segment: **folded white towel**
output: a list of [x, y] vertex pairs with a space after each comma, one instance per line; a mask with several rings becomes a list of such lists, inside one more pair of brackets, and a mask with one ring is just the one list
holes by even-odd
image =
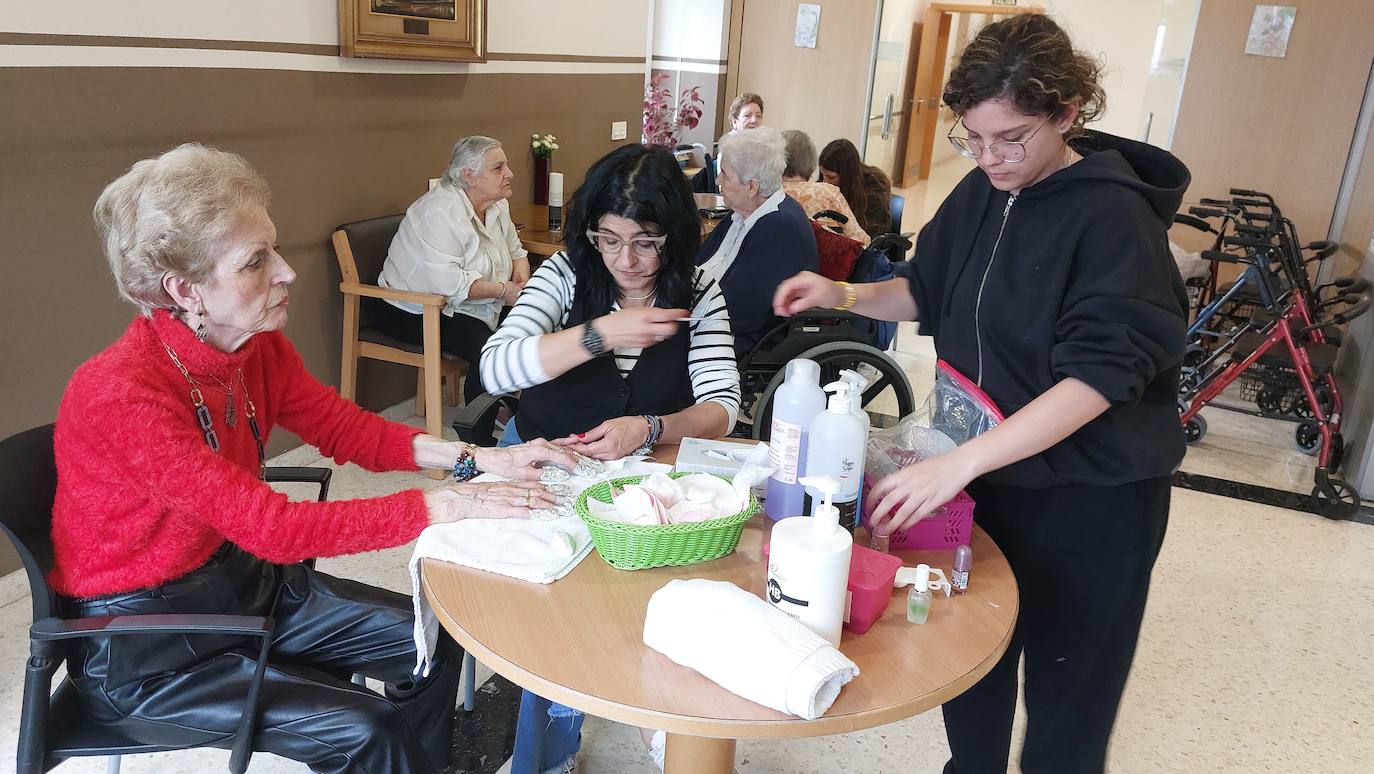
[[856, 665], [824, 639], [762, 599], [730, 583], [703, 579], [672, 580], [650, 597], [642, 641], [678, 664], [692, 668], [736, 694], [779, 711], [812, 720], [826, 713], [842, 687], [860, 673]]
[[469, 519], [427, 527], [417, 541], [409, 564], [415, 610], [414, 634], [417, 650], [417, 672], [428, 674], [430, 660], [436, 645], [440, 625], [423, 593], [420, 581], [420, 559], [431, 558], [504, 575], [535, 583], [547, 584], [567, 574], [591, 551], [592, 545], [587, 527], [577, 516], [544, 521], [524, 519]]

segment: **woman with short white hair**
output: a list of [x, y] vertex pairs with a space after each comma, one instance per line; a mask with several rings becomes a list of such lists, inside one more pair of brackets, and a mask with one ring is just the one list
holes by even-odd
[[[448, 765], [462, 651], [442, 636], [429, 674], [415, 676], [414, 611], [409, 597], [320, 573], [303, 561], [397, 546], [415, 539], [426, 526], [466, 518], [513, 518], [554, 503], [538, 482], [538, 464], [576, 465], [570, 454], [543, 441], [499, 451], [444, 441], [361, 409], [315, 379], [281, 329], [286, 324], [292, 270], [278, 251], [267, 183], [241, 156], [190, 143], [137, 164], [103, 191], [93, 212], [118, 291], [140, 311], [117, 341], [77, 369], [64, 392], [53, 436], [58, 482], [52, 512], [54, 567], [49, 578], [69, 615], [85, 617], [172, 613], [272, 616], [276, 625], [253, 748], [304, 762], [317, 772], [374, 771], [434, 772]], [[136, 638], [105, 637], [78, 641], [67, 664], [79, 700], [92, 716], [140, 742], [175, 746], [231, 737], [256, 668], [256, 649], [231, 636], [169, 634]], [[264, 482], [265, 443], [276, 425], [295, 433], [339, 463], [350, 461], [372, 471], [449, 468], [460, 483], [366, 499], [294, 503]], [[352, 673], [385, 682], [386, 696], [353, 687]], [[470, 484], [479, 469], [519, 480], [503, 484]]]
[[801, 271], [817, 271], [819, 266], [815, 236], [805, 211], [782, 190], [782, 176], [785, 166], [785, 145], [782, 135], [772, 128], [747, 129], [724, 137], [720, 143], [720, 173], [717, 179], [726, 204], [733, 212], [727, 224], [721, 224], [711, 233], [698, 252], [698, 264], [719, 281], [729, 309], [737, 354], [749, 352], [767, 332], [782, 322], [772, 311], [772, 292], [781, 282]]
[[[447, 298], [440, 322], [440, 348], [470, 364], [463, 391], [468, 401], [483, 392], [479, 361], [482, 348], [498, 324], [504, 308], [513, 305], [531, 274], [529, 262], [508, 211], [513, 175], [499, 140], [475, 134], [461, 139], [453, 146], [450, 161], [438, 185], [410, 205], [393, 241], [377, 284], [395, 289], [438, 294]], [[391, 336], [411, 344], [423, 343], [421, 306], [409, 302], [389, 300], [384, 302], [369, 300], [376, 324]]]

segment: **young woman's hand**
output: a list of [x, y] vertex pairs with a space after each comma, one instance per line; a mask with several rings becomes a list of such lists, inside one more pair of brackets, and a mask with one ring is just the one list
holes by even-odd
[[528, 517], [531, 509], [555, 507], [556, 499], [542, 485], [532, 482], [469, 483], [451, 485], [427, 491], [424, 496], [430, 524], [447, 523], [470, 518], [498, 519]]
[[843, 304], [845, 294], [839, 284], [812, 272], [803, 272], [786, 280], [778, 286], [773, 299], [773, 307], [775, 314], [786, 317], [815, 308], [833, 308]]
[[663, 309], [652, 307], [643, 307], [620, 310], [594, 320], [594, 326], [603, 338], [607, 350], [632, 347], [646, 348], [665, 340], [675, 334], [684, 323], [679, 322], [690, 315], [685, 309]]
[[980, 472], [969, 456], [957, 449], [909, 466], [878, 481], [867, 496], [878, 503], [871, 513], [869, 527], [871, 533], [888, 534], [905, 529], [952, 499]]
[[559, 465], [571, 470], [576, 466], [577, 459], [569, 452], [543, 439], [537, 439], [518, 445], [501, 448], [490, 448], [480, 447], [473, 451], [478, 470], [516, 480], [537, 481], [541, 475], [541, 468], [546, 465]]
[[619, 459], [639, 449], [648, 437], [650, 429], [646, 420], [640, 416], [628, 416], [608, 420], [580, 435], [574, 435], [555, 440], [555, 444], [589, 457], [604, 460]]

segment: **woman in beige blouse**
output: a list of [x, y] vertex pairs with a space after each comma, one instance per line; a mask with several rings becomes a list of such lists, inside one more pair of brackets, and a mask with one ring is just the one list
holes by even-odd
[[798, 130], [786, 130], [782, 132], [785, 141], [786, 163], [782, 179], [782, 187], [786, 194], [798, 202], [809, 217], [814, 217], [816, 213], [827, 210], [836, 212], [848, 219], [843, 225], [843, 234], [865, 245], [869, 244], [871, 238], [861, 227], [844, 196], [837, 187], [828, 183], [811, 181], [816, 172], [818, 155], [815, 146], [807, 134]]

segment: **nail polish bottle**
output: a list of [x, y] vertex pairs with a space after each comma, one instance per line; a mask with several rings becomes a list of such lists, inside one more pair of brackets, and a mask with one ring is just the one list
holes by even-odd
[[972, 563], [972, 554], [970, 546], [966, 544], [962, 544], [957, 547], [954, 558], [951, 584], [953, 593], [960, 596], [968, 591], [969, 575]]
[[929, 589], [929, 577], [930, 569], [928, 565], [920, 564], [917, 568], [915, 581], [908, 593], [907, 606], [907, 618], [910, 623], [917, 624], [925, 624], [928, 618], [932, 601], [932, 596]]

